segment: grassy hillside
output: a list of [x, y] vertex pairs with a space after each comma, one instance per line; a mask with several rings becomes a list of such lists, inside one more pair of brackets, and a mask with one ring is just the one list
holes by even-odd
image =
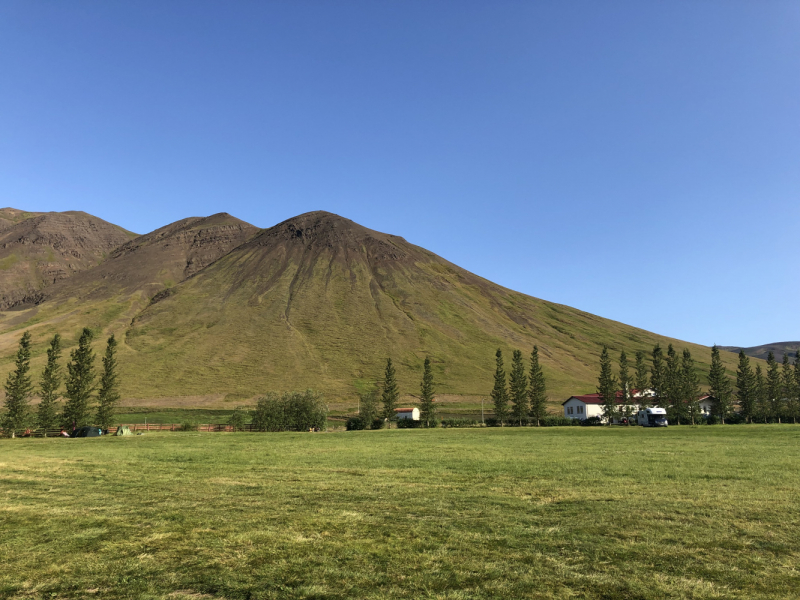
[[[56, 299], [25, 311], [0, 313], [0, 353], [3, 357], [0, 374], [8, 370], [15, 343], [23, 328], [30, 327], [37, 343], [35, 364], [41, 366], [46, 339], [58, 329], [73, 344], [83, 323], [95, 328], [101, 337], [113, 331], [120, 339], [123, 397], [146, 398], [222, 395], [232, 402], [274, 391], [311, 387], [325, 391], [331, 400], [351, 398], [381, 378], [386, 356], [395, 361], [403, 394], [417, 394], [423, 358], [432, 357], [440, 393], [485, 397], [491, 388], [495, 349], [505, 350], [509, 368], [511, 349], [520, 348], [528, 356], [534, 344], [538, 344], [552, 399], [562, 399], [573, 393], [594, 391], [600, 351], [605, 342], [616, 354], [623, 348], [632, 356], [636, 350], [650, 350], [655, 343], [690, 348], [704, 380], [710, 355], [709, 348], [673, 340], [567, 307], [508, 290], [476, 276], [399, 237], [372, 231], [335, 215], [320, 212], [300, 215], [257, 235], [173, 286], [154, 277], [163, 272], [158, 251], [147, 254], [151, 285], [126, 286], [106, 274], [108, 264], [79, 276], [87, 282], [77, 287], [77, 279]], [[729, 370], [735, 369], [736, 356], [723, 352]], [[156, 289], [170, 289], [153, 300]]]
[[125, 438], [61, 439], [0, 439], [0, 553], [0, 598], [228, 598], [275, 599], [426, 598], [461, 599], [505, 598], [668, 599], [770, 599], [798, 597], [800, 553], [796, 539], [800, 515], [799, 426], [753, 425], [749, 426], [675, 427], [657, 431], [634, 427], [375, 431], [330, 434], [149, 434]]

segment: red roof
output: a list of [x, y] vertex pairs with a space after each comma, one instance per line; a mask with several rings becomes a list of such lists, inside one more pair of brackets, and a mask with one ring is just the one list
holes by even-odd
[[416, 408], [414, 407], [410, 407], [408, 408], [396, 408], [395, 411], [396, 413], [403, 412], [414, 412], [412, 411]]

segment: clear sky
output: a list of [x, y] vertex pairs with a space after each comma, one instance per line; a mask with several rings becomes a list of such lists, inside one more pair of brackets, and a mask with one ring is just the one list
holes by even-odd
[[397, 234], [503, 286], [664, 334], [703, 344], [747, 345], [800, 339], [800, 1], [683, 1], [351, 1], [129, 2], [4, 0], [0, 5], [0, 205], [35, 211], [83, 210], [142, 234], [183, 217], [227, 212], [263, 228], [309, 210], [329, 210], [377, 230]]

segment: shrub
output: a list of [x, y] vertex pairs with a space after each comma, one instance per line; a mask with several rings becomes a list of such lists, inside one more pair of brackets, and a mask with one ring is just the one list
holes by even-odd
[[253, 415], [253, 428], [258, 431], [305, 431], [311, 429], [325, 429], [327, 422], [327, 416], [328, 410], [323, 401], [320, 393], [310, 390], [303, 392], [287, 392], [280, 395], [271, 392], [259, 399]]
[[562, 415], [549, 415], [540, 420], [540, 426], [546, 427], [565, 426], [574, 426], [580, 424], [580, 419], [571, 419]]
[[243, 431], [245, 427], [247, 419], [249, 416], [249, 411], [248, 411], [242, 407], [236, 407], [233, 412], [229, 417], [227, 424], [232, 426], [233, 431]]
[[442, 427], [450, 428], [454, 428], [475, 427], [479, 425], [478, 421], [474, 419], [458, 418], [449, 418], [447, 419], [442, 419], [441, 424]]
[[422, 422], [417, 420], [417, 421], [410, 419], [399, 419], [395, 422], [398, 429], [409, 428], [422, 428]]
[[580, 421], [580, 425], [589, 426], [601, 426], [603, 423], [601, 417], [592, 416], [594, 417], [589, 417]]
[[365, 430], [365, 423], [361, 417], [349, 417], [346, 422], [346, 430], [350, 431]]
[[383, 429], [386, 424], [385, 420], [381, 418], [376, 418], [372, 421], [371, 428], [372, 430], [376, 430]]
[[197, 431], [198, 427], [197, 423], [193, 421], [185, 421], [181, 426], [180, 431], [188, 432], [189, 431]]

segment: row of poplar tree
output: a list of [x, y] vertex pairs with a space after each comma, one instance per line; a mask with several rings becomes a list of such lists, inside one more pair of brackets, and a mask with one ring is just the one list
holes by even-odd
[[[37, 390], [31, 377], [31, 334], [26, 331], [21, 338], [15, 361], [15, 368], [8, 376], [5, 385], [5, 411], [0, 422], [4, 433], [13, 436], [18, 432], [34, 427], [46, 431], [61, 427], [69, 430], [90, 424], [93, 416], [100, 427], [106, 429], [113, 423], [115, 405], [119, 398], [116, 355], [117, 343], [113, 334], [108, 338], [98, 388], [94, 352], [91, 347], [94, 333], [88, 328], [84, 328], [79, 340], [78, 347], [70, 352], [70, 359], [65, 378], [61, 364], [62, 338], [58, 333], [53, 336], [47, 351], [47, 362], [39, 380]], [[31, 411], [30, 400], [36, 391], [41, 399], [36, 412]], [[58, 401], [62, 396], [66, 399], [63, 410], [59, 411]], [[96, 399], [96, 407], [92, 406], [92, 399]]]
[[547, 401], [546, 382], [539, 360], [538, 346], [534, 346], [530, 358], [529, 374], [526, 373], [522, 352], [518, 350], [512, 351], [512, 361], [507, 386], [502, 351], [498, 349], [495, 355], [495, 366], [494, 383], [491, 395], [494, 411], [494, 420], [501, 426], [509, 422], [521, 425], [529, 423], [539, 426], [541, 420], [547, 416], [546, 405]]
[[[604, 346], [601, 356], [597, 391], [600, 397], [604, 416], [610, 421], [614, 418], [632, 417], [637, 403], [643, 408], [648, 404], [666, 409], [670, 422], [695, 424], [704, 418], [699, 401], [703, 394], [693, 358], [689, 350], [685, 348], [680, 356], [670, 343], [666, 355], [657, 343], [651, 353], [648, 367], [646, 353], [638, 350], [632, 374], [624, 349], [620, 354], [618, 377], [614, 374], [608, 348]], [[713, 403], [712, 415], [723, 422], [736, 414], [746, 422], [791, 420], [795, 422], [800, 414], [800, 353], [796, 354], [794, 364], [790, 364], [788, 356], [784, 354], [782, 366], [776, 361], [772, 352], [768, 353], [766, 377], [759, 363], [753, 371], [748, 356], [740, 351], [736, 379], [736, 392], [720, 356], [719, 348], [715, 345], [711, 351], [711, 364], [708, 376], [708, 393]], [[652, 390], [652, 396], [634, 397], [634, 392], [648, 390]]]

